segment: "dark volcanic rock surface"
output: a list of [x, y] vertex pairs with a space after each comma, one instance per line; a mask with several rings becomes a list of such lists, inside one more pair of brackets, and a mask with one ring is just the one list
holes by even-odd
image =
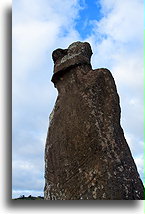
[[110, 199], [126, 200], [143, 199], [143, 185], [138, 174], [137, 169], [126, 141], [124, 137], [123, 131], [120, 125], [120, 110], [119, 99], [114, 80], [109, 70], [103, 68], [92, 70], [90, 60], [92, 53], [90, 45], [87, 43], [76, 42], [69, 46], [66, 50], [58, 49], [53, 52], [54, 68], [54, 73], [52, 80], [58, 90], [58, 95], [54, 109], [50, 116], [50, 121], [45, 151], [45, 180], [44, 199], [49, 200], [77, 200], [81, 199], [86, 200], [97, 199], [112, 200]]

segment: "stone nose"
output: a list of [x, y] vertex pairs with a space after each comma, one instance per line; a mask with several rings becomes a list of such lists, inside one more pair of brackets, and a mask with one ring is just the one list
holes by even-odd
[[67, 55], [68, 49], [59, 49], [61, 48], [54, 50], [52, 54], [52, 58], [54, 62], [55, 64], [56, 62], [56, 61], [61, 59], [62, 58], [66, 55]]

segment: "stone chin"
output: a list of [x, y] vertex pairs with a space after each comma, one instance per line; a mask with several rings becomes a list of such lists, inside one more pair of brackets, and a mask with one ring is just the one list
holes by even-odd
[[56, 83], [63, 74], [71, 68], [80, 65], [87, 65], [91, 66], [90, 61], [92, 54], [92, 52], [90, 44], [86, 42], [74, 42], [67, 48], [69, 49], [60, 49], [60, 48], [53, 51], [52, 56], [54, 63], [54, 73], [52, 78], [52, 82], [55, 83]]

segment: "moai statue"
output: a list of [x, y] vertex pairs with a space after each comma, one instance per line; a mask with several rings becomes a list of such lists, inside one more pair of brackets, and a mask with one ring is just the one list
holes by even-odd
[[50, 121], [45, 150], [45, 177], [44, 200], [99, 200], [134, 200], [143, 199], [143, 185], [138, 173], [128, 145], [125, 139], [123, 131], [120, 124], [120, 109], [119, 98], [114, 80], [109, 70], [102, 68], [93, 70], [90, 63], [92, 52], [90, 45], [86, 42], [75, 42], [66, 49], [58, 49], [54, 51], [52, 55], [54, 63], [54, 72], [52, 80], [58, 91], [58, 95], [54, 109], [50, 117]]

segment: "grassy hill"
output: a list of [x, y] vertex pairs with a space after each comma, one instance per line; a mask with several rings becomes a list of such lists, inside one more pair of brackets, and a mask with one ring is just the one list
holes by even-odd
[[40, 196], [36, 197], [30, 195], [27, 197], [26, 198], [23, 194], [23, 196], [21, 196], [18, 198], [12, 199], [15, 200], [45, 200], [43, 199], [45, 198]]

